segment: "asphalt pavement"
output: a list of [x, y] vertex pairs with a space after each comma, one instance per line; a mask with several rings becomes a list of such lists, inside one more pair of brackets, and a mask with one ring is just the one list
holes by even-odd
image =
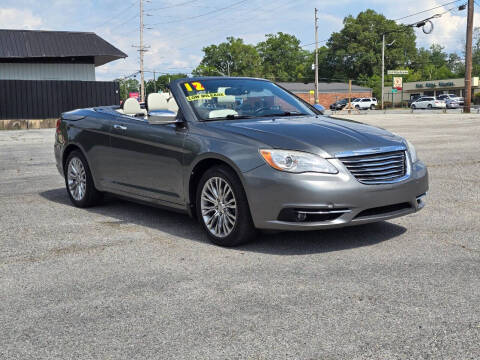
[[81, 210], [70, 205], [63, 181], [55, 168], [53, 152], [54, 130], [2, 131], [0, 137], [0, 359], [395, 359], [480, 359], [480, 116], [460, 114], [386, 114], [374, 113], [349, 118], [381, 126], [406, 137], [415, 144], [420, 158], [429, 166], [430, 188], [425, 209], [418, 213], [390, 221], [348, 228], [304, 233], [282, 233], [261, 235], [256, 242], [237, 248], [229, 249], [211, 245], [195, 221], [186, 216], [109, 197], [102, 206]]

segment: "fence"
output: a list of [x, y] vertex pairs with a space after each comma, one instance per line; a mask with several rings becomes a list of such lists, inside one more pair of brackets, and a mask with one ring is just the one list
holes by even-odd
[[0, 80], [0, 119], [39, 119], [56, 118], [63, 112], [79, 108], [106, 105], [110, 105], [119, 104], [120, 99], [119, 95], [119, 84], [115, 82], [75, 81], [33, 80]]

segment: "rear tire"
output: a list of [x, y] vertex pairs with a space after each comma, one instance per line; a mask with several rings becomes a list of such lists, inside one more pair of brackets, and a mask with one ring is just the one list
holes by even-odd
[[103, 199], [103, 193], [98, 191], [95, 187], [93, 182], [93, 178], [86, 159], [80, 151], [75, 150], [69, 154], [65, 163], [64, 173], [67, 192], [73, 205], [77, 207], [84, 208], [98, 204]]
[[375, 110], [375, 106], [373, 103], [370, 107], [370, 110]]
[[413, 109], [416, 109], [416, 106], [415, 105], [411, 105], [412, 110]]
[[429, 110], [432, 109], [432, 105], [430, 104], [428, 104], [427, 107]]
[[228, 247], [236, 246], [252, 240], [256, 237], [256, 231], [253, 224], [247, 199], [242, 185], [236, 174], [232, 170], [226, 166], [216, 166], [207, 170], [201, 178], [197, 187], [196, 198], [196, 207], [197, 217], [206, 233], [212, 242], [218, 245]]

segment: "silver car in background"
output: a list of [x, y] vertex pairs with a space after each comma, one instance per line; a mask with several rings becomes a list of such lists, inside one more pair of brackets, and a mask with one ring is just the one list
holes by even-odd
[[144, 109], [133, 99], [126, 100], [121, 109], [116, 106], [82, 109], [63, 114], [57, 123], [55, 153], [58, 170], [65, 178], [66, 189], [73, 204], [79, 207], [92, 206], [100, 201], [104, 192], [141, 202], [185, 212], [196, 218], [214, 243], [224, 246], [234, 246], [253, 239], [257, 230], [316, 230], [381, 221], [413, 213], [423, 208], [428, 185], [427, 167], [418, 159], [414, 146], [405, 139], [388, 131], [353, 121], [335, 119], [323, 116], [313, 107], [276, 84], [263, 79], [216, 77], [200, 77], [175, 80], [170, 85], [171, 98], [154, 93], [149, 95]]
[[411, 105], [412, 110], [413, 109], [442, 109], [446, 108], [446, 103], [444, 100], [440, 100], [433, 96], [422, 96], [414, 101]]

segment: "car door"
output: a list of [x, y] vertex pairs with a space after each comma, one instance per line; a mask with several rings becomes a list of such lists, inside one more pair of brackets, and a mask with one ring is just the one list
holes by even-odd
[[425, 98], [421, 98], [419, 99], [415, 102], [415, 106], [418, 108], [425, 108], [426, 106], [425, 100], [426, 100]]
[[362, 98], [361, 103], [360, 107], [363, 109], [365, 109], [369, 108], [370, 104], [370, 99], [363, 99]]
[[149, 199], [154, 199], [172, 203], [180, 204], [184, 203], [182, 165], [183, 157], [183, 145], [185, 137], [187, 131], [185, 127], [174, 124], [151, 124], [142, 118], [137, 119], [124, 115], [120, 115], [112, 126], [110, 146], [111, 162], [109, 169], [109, 177], [110, 185], [114, 192], [130, 194]]

